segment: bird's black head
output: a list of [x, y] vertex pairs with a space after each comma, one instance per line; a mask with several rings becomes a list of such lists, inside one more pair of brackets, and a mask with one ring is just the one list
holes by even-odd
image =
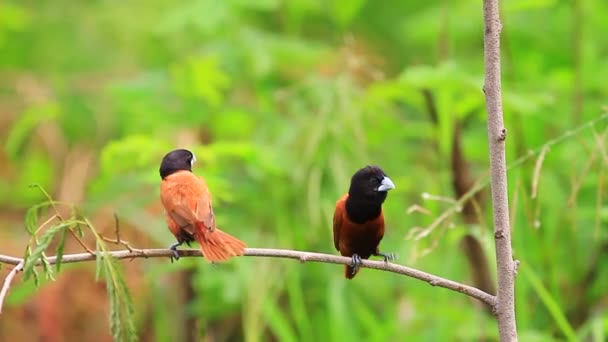
[[361, 223], [374, 218], [380, 214], [381, 206], [387, 196], [388, 191], [395, 188], [395, 186], [391, 179], [386, 175], [382, 169], [377, 166], [367, 166], [357, 171], [352, 177], [349, 191], [349, 195], [346, 204], [347, 212], [354, 222]]
[[367, 166], [357, 171], [352, 177], [349, 192], [349, 196], [354, 196], [368, 199], [369, 200], [377, 200], [381, 204], [386, 199], [387, 191], [394, 189], [395, 186], [392, 181], [379, 166]]
[[162, 179], [164, 179], [168, 176], [176, 172], [185, 170], [188, 171], [192, 171], [192, 166], [196, 160], [196, 158], [193, 153], [188, 150], [184, 149], [176, 149], [166, 154], [162, 160], [159, 171]]

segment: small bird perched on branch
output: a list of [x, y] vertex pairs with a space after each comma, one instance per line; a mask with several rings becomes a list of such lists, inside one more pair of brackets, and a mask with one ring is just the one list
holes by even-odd
[[387, 192], [395, 187], [391, 179], [386, 175], [382, 169], [376, 166], [367, 166], [357, 171], [352, 177], [349, 192], [337, 201], [333, 219], [334, 245], [341, 255], [352, 257], [352, 266], [345, 266], [345, 277], [350, 280], [356, 275], [360, 267], [361, 259], [367, 259], [371, 256], [383, 256], [385, 261], [393, 260], [394, 255], [381, 253], [378, 248], [379, 244], [383, 237], [385, 229], [385, 225], [382, 210], [382, 205], [387, 196]]
[[217, 262], [224, 261], [234, 256], [243, 255], [246, 244], [234, 237], [216, 228], [215, 218], [212, 206], [211, 195], [204, 180], [192, 173], [192, 167], [196, 159], [193, 153], [184, 149], [177, 149], [166, 154], [162, 160], [159, 171], [162, 179], [161, 186], [161, 201], [165, 209], [168, 228], [178, 241], [169, 247], [175, 253], [173, 258], [178, 259], [177, 247], [184, 243], [188, 244], [195, 240], [200, 244], [204, 257], [210, 262]]

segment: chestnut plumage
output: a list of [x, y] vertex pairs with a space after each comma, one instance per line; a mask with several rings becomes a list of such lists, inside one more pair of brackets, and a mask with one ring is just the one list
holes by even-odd
[[392, 181], [379, 166], [366, 166], [358, 171], [352, 176], [349, 191], [337, 201], [333, 219], [334, 246], [342, 256], [352, 257], [352, 266], [345, 266], [345, 277], [351, 279], [357, 274], [362, 259], [367, 259], [371, 256], [382, 256], [386, 262], [393, 258], [392, 254], [385, 254], [380, 252], [378, 247], [384, 235], [385, 227], [382, 205], [387, 196], [387, 192], [395, 187]]
[[196, 159], [193, 153], [184, 149], [178, 149], [168, 153], [162, 160], [159, 171], [162, 179], [161, 186], [161, 201], [165, 209], [168, 228], [178, 241], [169, 248], [174, 251], [174, 258], [179, 260], [179, 255], [176, 250], [181, 244], [196, 241], [200, 244], [204, 257], [210, 262], [217, 262], [224, 261], [234, 256], [243, 255], [246, 244], [234, 237], [216, 228], [215, 218], [212, 206], [211, 195], [204, 180], [192, 173], [192, 167]]

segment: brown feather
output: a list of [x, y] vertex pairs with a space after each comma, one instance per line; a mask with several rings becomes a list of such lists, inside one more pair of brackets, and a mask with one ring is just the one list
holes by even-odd
[[[367, 259], [371, 256], [379, 252], [378, 246], [383, 237], [385, 229], [384, 218], [382, 210], [377, 217], [373, 219], [360, 224], [354, 222], [348, 217], [345, 206], [349, 194], [345, 194], [341, 199], [337, 201], [333, 221], [334, 245], [341, 255], [351, 257], [355, 254], [359, 255], [363, 259]], [[357, 274], [353, 272], [353, 267], [345, 265], [345, 277], [350, 280]]]
[[234, 256], [243, 255], [247, 244], [216, 228], [215, 219], [212, 207], [211, 195], [204, 180], [189, 171], [179, 171], [165, 177], [161, 184], [161, 202], [165, 208], [168, 227], [179, 242], [188, 241], [184, 236], [194, 238], [200, 245], [204, 256], [210, 262], [224, 261]]

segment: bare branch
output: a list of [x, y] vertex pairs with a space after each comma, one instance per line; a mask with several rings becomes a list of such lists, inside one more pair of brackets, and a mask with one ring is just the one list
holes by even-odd
[[9, 273], [6, 277], [2, 288], [0, 291], [0, 314], [2, 313], [2, 309], [5, 297], [7, 294], [11, 283], [16, 274], [23, 269], [24, 264], [24, 260], [22, 259], [17, 259], [19, 260], [15, 266]]
[[488, 120], [488, 133], [490, 156], [490, 169], [492, 204], [498, 281], [497, 292], [497, 304], [495, 312], [497, 317], [500, 341], [517, 341], [517, 335], [515, 313], [515, 299], [514, 294], [516, 267], [512, 257], [507, 186], [507, 171], [505, 150], [506, 130], [503, 119], [501, 89], [500, 36], [502, 28], [499, 16], [499, 0], [483, 0], [484, 29], [484, 61], [485, 73], [484, 88]]
[[104, 236], [101, 236], [102, 239], [107, 242], [123, 245], [127, 250], [133, 253], [142, 253], [142, 251], [131, 246], [128, 241], [122, 240], [120, 234], [120, 228], [118, 215], [114, 214], [115, 224], [115, 239], [111, 239]]
[[[362, 260], [362, 267], [380, 270], [404, 275], [427, 282], [431, 285], [444, 288], [461, 293], [479, 300], [490, 307], [494, 307], [496, 303], [496, 297], [474, 287], [443, 278], [419, 270], [396, 264], [382, 261]], [[351, 265], [351, 258], [327, 254], [281, 249], [247, 248], [244, 256], [285, 258], [298, 260], [303, 263], [308, 261], [326, 263]], [[110, 251], [109, 254], [116, 259], [151, 258], [168, 258], [173, 255], [173, 251], [166, 249], [144, 249], [132, 251], [124, 250]], [[67, 254], [62, 257], [62, 264], [97, 260], [96, 256], [88, 253], [80, 253], [78, 254]], [[183, 249], [178, 251], [180, 257], [202, 257], [202, 252], [198, 249]], [[23, 263], [23, 259], [4, 255], [0, 255], [0, 263], [18, 265]], [[55, 264], [57, 259], [55, 255], [47, 258], [49, 264]]]
[[68, 230], [71, 234], [86, 251], [91, 255], [95, 255], [95, 251], [94, 253], [86, 244], [78, 235], [78, 234], [71, 229], [68, 229]]

